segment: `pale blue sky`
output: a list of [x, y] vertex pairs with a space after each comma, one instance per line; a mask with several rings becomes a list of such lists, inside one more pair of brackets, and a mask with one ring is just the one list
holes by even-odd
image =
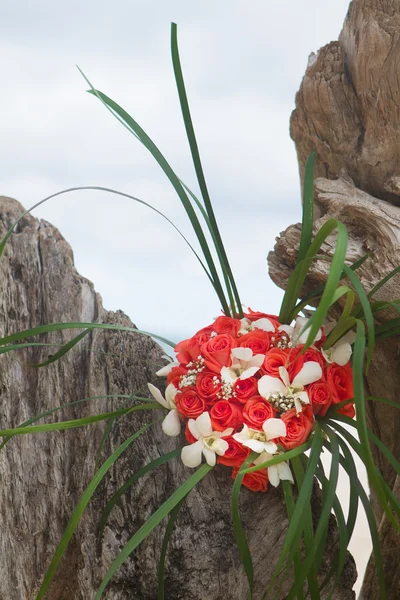
[[[121, 103], [145, 128], [186, 183], [197, 189], [179, 108], [169, 53], [170, 21], [177, 21], [181, 55], [194, 122], [209, 188], [244, 303], [257, 310], [278, 311], [281, 294], [268, 278], [266, 257], [281, 229], [300, 219], [300, 195], [296, 157], [288, 131], [289, 118], [309, 53], [338, 36], [347, 8], [347, 0], [269, 0], [203, 2], [118, 0], [113, 3], [93, 1], [62, 3], [17, 1], [0, 7], [0, 72], [3, 85], [0, 99], [2, 188], [0, 193], [15, 197], [27, 207], [44, 197], [65, 187], [93, 184], [113, 187], [144, 199], [163, 210], [186, 232], [190, 227], [173, 189], [145, 149], [107, 113], [97, 100], [85, 93], [86, 85], [76, 69], [77, 63], [97, 87]], [[219, 313], [218, 301], [205, 276], [176, 233], [158, 217], [127, 200], [86, 192], [55, 199], [33, 213], [54, 223], [73, 247], [77, 269], [93, 281], [108, 309], [123, 309], [138, 326], [173, 337], [190, 334]]]

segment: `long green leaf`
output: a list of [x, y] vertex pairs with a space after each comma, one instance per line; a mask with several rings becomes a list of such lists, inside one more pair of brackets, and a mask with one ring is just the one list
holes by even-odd
[[55, 362], [61, 358], [87, 335], [90, 333], [90, 329], [86, 329], [71, 340], [62, 346], [55, 354], [50, 357], [45, 361], [41, 363], [35, 364], [30, 364], [29, 366], [38, 368], [46, 366]]
[[138, 334], [146, 335], [154, 338], [174, 348], [176, 344], [162, 337], [152, 333], [136, 329], [132, 327], [126, 327], [118, 325], [113, 325], [102, 323], [90, 323], [71, 322], [67, 323], [59, 323], [49, 324], [25, 330], [0, 338], [0, 346], [3, 346], [12, 342], [17, 341], [45, 333], [67, 329], [106, 329], [120, 331], [126, 331]]
[[165, 562], [168, 545], [172, 532], [181, 507], [185, 499], [184, 497], [171, 511], [168, 523], [165, 532], [162, 545], [158, 569], [158, 600], [165, 600], [164, 584]]
[[130, 444], [149, 428], [152, 424], [148, 424], [143, 427], [137, 432], [131, 436], [122, 444], [118, 448], [100, 468], [92, 479], [81, 498], [70, 519], [60, 542], [52, 559], [41, 586], [38, 594], [35, 600], [42, 600], [46, 593], [49, 585], [53, 578], [60, 561], [80, 521], [84, 511], [87, 505], [91, 499], [95, 491], [108, 471]]
[[233, 524], [236, 542], [242, 563], [244, 567], [249, 585], [250, 595], [250, 600], [251, 600], [253, 592], [253, 584], [254, 578], [252, 557], [248, 545], [243, 527], [241, 522], [239, 510], [239, 496], [246, 468], [254, 461], [257, 455], [254, 451], [249, 456], [243, 463], [236, 476], [232, 491], [232, 498], [231, 503]]
[[181, 448], [178, 448], [169, 453], [158, 458], [143, 467], [138, 471], [129, 477], [127, 481], [111, 496], [106, 505], [102, 514], [99, 527], [101, 535], [104, 531], [105, 525], [112, 510], [121, 498], [132, 486], [138, 480], [147, 473], [152, 471], [163, 464], [176, 457], [181, 453]]
[[308, 442], [291, 450], [282, 453], [267, 461], [256, 466], [246, 468], [242, 465], [241, 472], [244, 474], [255, 472], [261, 469], [267, 468], [278, 464], [282, 462], [287, 461], [303, 453], [308, 450], [311, 446], [311, 442]]
[[127, 409], [123, 409], [102, 414], [95, 415], [79, 419], [55, 423], [46, 424], [34, 426], [19, 427], [12, 429], [8, 429], [0, 430], [0, 437], [12, 437], [16, 435], [24, 435], [36, 433], [41, 433], [51, 431], [59, 431], [81, 427], [96, 422], [109, 419], [115, 416], [126, 415], [139, 410], [156, 410], [161, 408], [157, 402], [148, 402], [148, 403]]
[[221, 269], [227, 275], [235, 297], [237, 311], [240, 317], [243, 317], [243, 313], [242, 306], [235, 281], [223, 243], [213, 209], [205, 179], [191, 116], [180, 60], [177, 37], [177, 24], [171, 23], [171, 53], [176, 84], [178, 92], [181, 109], [193, 162], [197, 178], [205, 206], [213, 233], [213, 237], [218, 254], [221, 259]]
[[95, 596], [95, 600], [100, 600], [103, 592], [114, 575], [119, 569], [123, 563], [130, 555], [151, 532], [195, 486], [202, 479], [209, 473], [212, 468], [206, 464], [202, 466], [163, 503], [160, 508], [153, 513], [146, 522], [129, 541], [115, 559], [105, 576]]
[[308, 157], [305, 167], [304, 177], [303, 198], [302, 224], [300, 244], [296, 264], [304, 259], [311, 244], [314, 218], [314, 174], [315, 152], [314, 150]]

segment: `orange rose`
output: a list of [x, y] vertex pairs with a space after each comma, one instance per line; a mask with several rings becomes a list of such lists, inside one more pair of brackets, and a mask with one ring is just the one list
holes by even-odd
[[178, 393], [175, 397], [175, 401], [177, 409], [180, 414], [185, 417], [192, 418], [196, 418], [206, 411], [206, 405], [204, 399], [199, 396], [196, 392], [195, 387], [186, 387], [183, 391]]
[[214, 372], [204, 370], [200, 372], [197, 376], [196, 383], [196, 391], [208, 404], [213, 403], [219, 400], [218, 396], [221, 392], [221, 383], [218, 378], [218, 382], [215, 381], [216, 375]]
[[220, 334], [213, 337], [201, 346], [201, 353], [205, 360], [205, 364], [208, 369], [220, 375], [221, 369], [224, 366], [230, 366], [231, 362], [231, 349], [237, 346], [236, 340], [225, 334]]
[[[244, 475], [242, 482], [243, 485], [253, 491], [258, 492], [265, 492], [267, 488], [268, 478], [267, 469], [260, 469], [260, 470]], [[238, 468], [234, 468], [232, 474], [232, 478], [235, 479], [239, 470]]]
[[309, 396], [311, 404], [314, 414], [319, 414], [320, 416], [324, 416], [329, 408], [333, 400], [333, 396], [329, 387], [324, 381], [319, 381], [307, 386], [307, 392]]
[[210, 413], [211, 421], [213, 430], [218, 431], [223, 431], [226, 429], [231, 427], [235, 429], [241, 425], [242, 421], [242, 413], [241, 409], [238, 405], [222, 399], [212, 406]]
[[229, 317], [223, 316], [219, 316], [215, 321], [213, 327], [215, 332], [219, 334], [226, 334], [234, 338], [236, 337], [238, 333], [241, 328], [241, 324], [240, 320]]
[[283, 446], [286, 451], [297, 447], [306, 442], [313, 426], [313, 413], [311, 407], [308, 406], [303, 408], [303, 412], [296, 415], [296, 409], [292, 409], [282, 414], [281, 419], [285, 422], [286, 428], [286, 436], [278, 438], [277, 442]]
[[224, 455], [217, 457], [217, 462], [224, 465], [233, 467], [237, 467], [241, 466], [244, 461], [250, 453], [250, 449], [244, 446], [238, 442], [231, 436], [223, 438], [228, 442], [229, 446]]
[[268, 332], [261, 330], [255, 330], [244, 335], [239, 338], [238, 343], [240, 347], [248, 347], [253, 351], [253, 355], [260, 354], [265, 354], [269, 350], [270, 346], [270, 335]]
[[[355, 416], [354, 402], [351, 402], [337, 411], [337, 412], [346, 416], [350, 418], [354, 418]], [[339, 403], [340, 402], [334, 395], [331, 407], [332, 406]]]
[[176, 388], [179, 388], [179, 382], [182, 375], [187, 373], [187, 369], [185, 368], [182, 365], [180, 366], [173, 367], [167, 377], [167, 383], [170, 384], [172, 383]]
[[255, 396], [248, 401], [243, 408], [243, 419], [246, 424], [253, 429], [261, 430], [263, 424], [266, 420], [276, 416], [276, 412], [273, 408], [270, 403], [260, 396]]
[[351, 365], [348, 363], [344, 366], [337, 365], [335, 362], [327, 366], [325, 374], [327, 383], [334, 397], [334, 402], [337, 403], [354, 397], [353, 382], [353, 374]]
[[241, 404], [245, 404], [251, 397], [257, 395], [258, 391], [258, 380], [254, 377], [250, 377], [242, 380], [241, 379], [237, 379], [234, 384], [235, 400], [241, 403]]
[[264, 375], [268, 375], [272, 377], [279, 378], [279, 367], [286, 367], [287, 365], [289, 350], [285, 350], [277, 348], [273, 348], [267, 352], [261, 370]]

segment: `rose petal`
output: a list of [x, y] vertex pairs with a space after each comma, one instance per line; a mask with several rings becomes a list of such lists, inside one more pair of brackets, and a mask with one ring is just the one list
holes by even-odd
[[183, 463], [187, 466], [193, 468], [199, 466], [201, 462], [202, 451], [204, 447], [202, 441], [198, 441], [193, 444], [186, 446], [182, 448], [181, 457]]
[[263, 375], [258, 382], [258, 391], [261, 396], [265, 398], [269, 398], [272, 394], [277, 393], [286, 394], [286, 387], [280, 379], [267, 375]]
[[161, 405], [165, 408], [170, 408], [169, 403], [165, 400], [160, 391], [160, 390], [150, 383], [147, 384], [147, 385], [150, 392], [154, 399]]
[[291, 384], [293, 388], [300, 387], [304, 387], [304, 386], [315, 382], [322, 377], [322, 371], [321, 367], [319, 363], [315, 361], [309, 361], [305, 362], [301, 370], [296, 376]]
[[165, 418], [162, 423], [162, 428], [165, 434], [169, 436], [176, 436], [180, 434], [181, 428], [181, 422], [179, 416], [178, 410], [171, 410]]
[[212, 432], [212, 428], [210, 416], [208, 412], [203, 412], [196, 420], [196, 425], [197, 429], [201, 435], [205, 437], [209, 436]]
[[263, 431], [266, 433], [267, 441], [281, 437], [286, 437], [286, 426], [285, 422], [278, 418], [271, 418], [266, 420], [263, 424]]

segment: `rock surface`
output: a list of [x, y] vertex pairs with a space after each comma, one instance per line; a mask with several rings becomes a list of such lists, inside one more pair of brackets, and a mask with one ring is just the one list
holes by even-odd
[[[17, 437], [9, 441], [0, 454], [0, 600], [33, 600], [68, 520], [95, 471], [96, 456], [105, 426], [105, 422], [78, 429]], [[28, 365], [38, 363], [55, 351], [51, 348], [30, 348], [1, 356], [1, 428], [13, 427], [42, 412], [79, 399], [110, 394], [147, 395], [146, 382], [158, 383], [154, 373], [164, 363], [163, 352], [153, 340], [140, 334], [95, 330], [60, 361], [39, 370]], [[99, 486], [67, 550], [47, 595], [47, 600], [91, 600], [113, 558], [149, 515], [190, 475], [177, 458], [139, 480], [112, 511], [103, 539], [98, 534], [99, 517], [108, 498], [141, 466], [176, 447], [178, 440], [165, 437], [158, 423], [127, 449]], [[107, 312], [92, 284], [75, 270], [71, 248], [56, 228], [47, 222], [26, 216], [10, 239], [0, 265], [1, 296], [0, 301], [0, 335], [8, 334], [42, 324], [67, 321], [96, 321], [133, 326], [128, 317], [121, 312]], [[246, 600], [248, 591], [247, 582], [234, 542], [230, 505], [232, 482], [226, 469], [218, 466], [191, 493], [182, 508], [169, 546], [166, 574], [166, 600]], [[261, 591], [266, 589], [286, 531], [287, 519], [281, 491], [271, 488], [265, 496], [243, 489], [241, 500], [243, 520], [254, 559], [256, 586], [255, 600], [261, 599]], [[165, 524], [163, 522], [126, 562], [107, 588], [103, 597], [109, 600], [155, 600], [157, 596], [157, 566]], [[159, 411], [153, 413], [137, 413], [116, 421], [104, 449], [102, 460], [142, 425], [160, 417]], [[47, 421], [72, 419], [111, 410], [120, 405], [121, 400], [98, 398], [47, 416]], [[24, 209], [16, 201], [2, 197], [0, 201], [1, 236]], [[337, 600], [350, 600], [355, 596], [351, 590], [356, 576], [353, 562], [349, 556], [340, 591], [333, 596]], [[42, 335], [40, 341], [59, 344], [71, 338], [76, 330]], [[327, 565], [334, 555], [336, 530], [333, 522]], [[285, 586], [278, 598], [286, 598]]]

